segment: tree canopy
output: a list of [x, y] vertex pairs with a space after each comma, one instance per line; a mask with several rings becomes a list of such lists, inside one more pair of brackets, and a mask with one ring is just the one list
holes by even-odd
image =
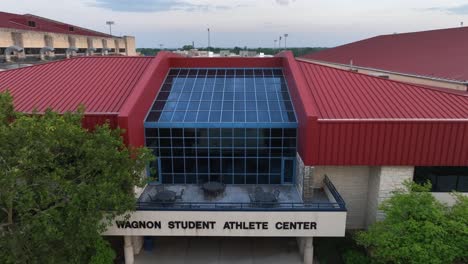
[[134, 186], [142, 184], [142, 172], [152, 155], [145, 149], [126, 148], [121, 138], [121, 131], [112, 129], [107, 125], [98, 126], [91, 132], [81, 127], [83, 111], [61, 114], [50, 111], [39, 114], [22, 114], [14, 112], [11, 95], [0, 92], [0, 263], [110, 263], [115, 255], [109, 245], [100, 234], [113, 218], [135, 208]]
[[406, 189], [396, 191], [392, 197], [382, 203], [381, 208], [387, 217], [383, 220], [375, 223], [368, 230], [357, 234], [357, 243], [367, 248], [373, 263], [452, 263], [456, 261], [468, 262], [468, 197], [454, 194], [457, 200], [456, 204], [452, 207], [442, 204], [436, 200], [430, 192], [430, 184], [420, 185], [414, 183], [406, 182]]

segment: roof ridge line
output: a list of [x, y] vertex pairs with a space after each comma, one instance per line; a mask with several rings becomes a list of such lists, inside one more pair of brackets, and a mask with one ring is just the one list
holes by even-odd
[[456, 96], [467, 97], [468, 97], [468, 93], [464, 94], [462, 94], [455, 92], [443, 90], [432, 88], [426, 86], [422, 86], [417, 84], [404, 82], [399, 81], [390, 79], [384, 79], [376, 76], [368, 75], [363, 73], [350, 71], [349, 70], [341, 69], [326, 65], [320, 64], [316, 62], [312, 61], [309, 61], [312, 59], [302, 58], [297, 58], [295, 59], [305, 63], [315, 64], [313, 65], [315, 65], [332, 69], [357, 75], [359, 75], [367, 77], [374, 79], [401, 84], [405, 84], [416, 88], [430, 90], [435, 92], [439, 92], [448, 94]]
[[32, 14], [24, 14], [20, 16], [30, 16], [36, 18], [45, 20], [51, 22], [64, 25], [76, 27], [82, 30], [89, 31], [110, 37], [114, 37], [114, 36], [101, 32], [94, 30], [86, 28], [79, 26], [73, 25], [75, 24], [66, 23], [48, 18]]
[[[11, 69], [7, 69], [3, 71], [0, 71], [0, 75], [3, 72], [11, 72], [17, 70], [27, 69], [35, 67], [43, 66], [44, 65], [48, 65], [56, 63], [63, 62], [67, 60], [72, 60], [77, 59], [82, 57], [70, 57], [72, 58], [67, 58], [58, 60], [50, 61], [46, 62], [23, 67]], [[26, 64], [28, 63], [23, 63]]]

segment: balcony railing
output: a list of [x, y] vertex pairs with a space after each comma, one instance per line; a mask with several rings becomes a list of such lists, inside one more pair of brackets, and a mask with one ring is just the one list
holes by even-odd
[[324, 177], [324, 188], [327, 188], [336, 202], [277, 202], [273, 203], [257, 202], [190, 202], [183, 201], [167, 202], [147, 202], [137, 201], [136, 210], [143, 211], [152, 211], [156, 210], [163, 211], [346, 211], [345, 203], [341, 196], [327, 176]]

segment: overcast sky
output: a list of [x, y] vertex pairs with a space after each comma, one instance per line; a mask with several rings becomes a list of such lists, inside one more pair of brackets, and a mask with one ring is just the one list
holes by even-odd
[[2, 6], [1, 11], [24, 14], [29, 13], [104, 32], [109, 32], [104, 22], [111, 19], [116, 23], [112, 32], [117, 35], [132, 35], [136, 37], [138, 47], [158, 47], [160, 43], [169, 48], [179, 47], [194, 41], [196, 46], [207, 46], [207, 27], [211, 29], [211, 46], [231, 47], [235, 46], [262, 47], [273, 47], [275, 38], [285, 33], [289, 34], [287, 41], [288, 46], [300, 47], [305, 46], [321, 46], [332, 47], [376, 35], [452, 27], [458, 27], [463, 20], [468, 27], [468, 1], [448, 0], [173, 0], [1, 0]]

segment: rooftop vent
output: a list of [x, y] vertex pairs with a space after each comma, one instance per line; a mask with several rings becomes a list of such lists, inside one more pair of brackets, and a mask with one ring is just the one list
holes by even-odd
[[28, 26], [31, 27], [36, 27], [36, 22], [34, 21], [28, 21]]
[[68, 30], [69, 28], [69, 31], [73, 31], [72, 32], [74, 31], [74, 27], [73, 26], [69, 26]]

